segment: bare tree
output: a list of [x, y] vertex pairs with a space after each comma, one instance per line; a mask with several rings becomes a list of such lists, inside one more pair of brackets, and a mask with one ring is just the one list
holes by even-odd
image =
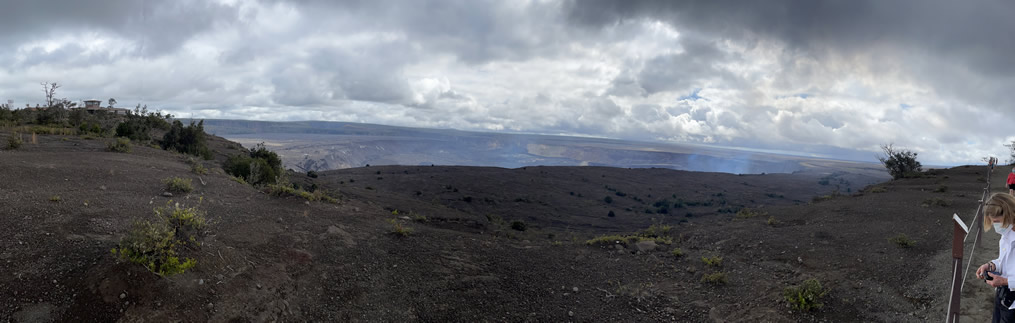
[[110, 98], [108, 101], [108, 108], [114, 108], [114, 107], [117, 102], [114, 98]]
[[48, 82], [39, 83], [43, 86], [46, 99], [46, 107], [51, 107], [55, 104], [54, 100], [56, 89], [62, 87], [55, 82], [52, 83]]

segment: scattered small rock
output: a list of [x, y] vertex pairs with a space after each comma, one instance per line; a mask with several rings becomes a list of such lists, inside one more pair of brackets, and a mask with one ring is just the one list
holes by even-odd
[[258, 289], [262, 289], [262, 285], [260, 284], [256, 284], [256, 288]]
[[202, 279], [201, 278], [198, 282], [199, 285], [203, 285], [204, 284], [204, 280]]
[[106, 186], [102, 185], [100, 186], [100, 190], [105, 190], [107, 189]]
[[168, 192], [163, 192], [162, 195], [164, 197], [172, 197], [173, 195], [172, 193]]
[[568, 313], [569, 317], [573, 317], [574, 316], [574, 312], [572, 311], [568, 311]]
[[126, 298], [127, 294], [126, 296], [126, 293], [121, 293], [119, 296], [120, 299], [122, 299]]
[[578, 292], [579, 290], [579, 288], [577, 287], [573, 287], [572, 290], [574, 292]]

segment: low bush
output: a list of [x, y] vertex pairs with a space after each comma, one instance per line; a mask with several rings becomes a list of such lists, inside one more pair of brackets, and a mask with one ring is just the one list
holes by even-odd
[[276, 184], [280, 175], [284, 176], [280, 157], [275, 153], [268, 150], [263, 142], [245, 153], [229, 156], [222, 168], [229, 174], [244, 179], [250, 184], [255, 185]]
[[8, 138], [7, 145], [7, 149], [10, 150], [14, 150], [19, 148], [23, 146], [24, 142], [20, 133], [12, 133]]
[[60, 196], [56, 195], [52, 196], [51, 196], [49, 200], [52, 202], [60, 202], [62, 200]]
[[197, 163], [195, 163], [191, 165], [191, 171], [196, 174], [201, 175], [206, 175], [208, 172], [207, 168], [202, 165], [203, 164]]
[[109, 142], [107, 145], [107, 150], [111, 152], [127, 153], [131, 152], [131, 146], [130, 139], [121, 137]]
[[743, 208], [738, 211], [735, 216], [736, 218], [743, 219], [752, 218], [758, 216], [763, 216], [767, 215], [767, 212], [765, 212], [749, 208]]
[[708, 283], [718, 285], [724, 285], [728, 283], [727, 277], [726, 273], [722, 272], [714, 272], [716, 273], [706, 274], [702, 276], [701, 282]]
[[721, 266], [723, 258], [718, 256], [706, 257], [702, 256], [704, 257], [701, 258], [704, 264], [708, 266], [717, 267]]
[[338, 203], [337, 199], [328, 195], [323, 189], [319, 189], [312, 192], [308, 192], [301, 188], [297, 189], [290, 185], [280, 184], [270, 184], [266, 186], [267, 193], [272, 195], [281, 197], [294, 196], [300, 197], [312, 202], [315, 201], [322, 201], [332, 203]]
[[186, 178], [175, 177], [171, 177], [163, 180], [163, 182], [167, 191], [177, 193], [188, 193], [193, 190], [192, 179]]
[[681, 248], [674, 248], [671, 252], [672, 255], [676, 257], [681, 257], [685, 254], [684, 253]]
[[889, 238], [889, 241], [897, 245], [902, 248], [909, 248], [915, 245], [916, 241], [910, 238], [904, 234], [901, 233], [893, 237]]
[[817, 279], [809, 279], [804, 281], [801, 285], [784, 288], [784, 299], [794, 308], [803, 311], [808, 311], [821, 308], [823, 305], [819, 300], [828, 293], [828, 290], [823, 288]]
[[402, 223], [394, 219], [389, 219], [388, 222], [392, 225], [391, 234], [402, 237], [407, 237], [412, 231], [412, 229], [404, 226]]
[[189, 208], [169, 202], [166, 206], [154, 209], [158, 220], [154, 221], [143, 220], [135, 221], [132, 227], [120, 241], [117, 247], [110, 251], [120, 260], [142, 265], [150, 271], [160, 276], [165, 277], [181, 273], [197, 265], [196, 260], [188, 258], [181, 261], [178, 255], [178, 249], [183, 246], [192, 245], [197, 246], [196, 238], [202, 234], [201, 230], [206, 226], [205, 213], [196, 207]]

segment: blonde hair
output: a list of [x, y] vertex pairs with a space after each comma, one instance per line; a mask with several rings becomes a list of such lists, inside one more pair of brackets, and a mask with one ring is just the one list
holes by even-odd
[[992, 221], [987, 220], [987, 217], [995, 218], [1002, 217], [1002, 221], [1001, 225], [1005, 227], [1010, 226], [1015, 222], [1015, 197], [1009, 194], [1003, 193], [994, 193], [987, 201], [985, 206], [984, 213], [985, 217], [983, 223], [984, 231], [988, 231], [993, 228]]

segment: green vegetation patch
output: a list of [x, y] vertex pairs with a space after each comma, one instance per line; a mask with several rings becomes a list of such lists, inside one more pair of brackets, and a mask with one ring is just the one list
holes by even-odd
[[319, 189], [312, 192], [309, 192], [301, 188], [297, 189], [291, 185], [279, 184], [268, 184], [266, 187], [269, 194], [280, 197], [297, 196], [312, 202], [315, 201], [322, 201], [335, 204], [339, 203], [337, 198], [329, 196], [323, 189]]
[[758, 216], [763, 216], [767, 215], [767, 212], [764, 212], [759, 210], [748, 208], [744, 208], [739, 210], [736, 214], [736, 218], [743, 219], [752, 218]]
[[196, 247], [198, 237], [202, 235], [202, 231], [207, 224], [205, 213], [196, 207], [186, 207], [170, 202], [163, 207], [158, 207], [154, 211], [158, 220], [153, 221], [145, 220], [135, 221], [129, 231], [111, 251], [119, 260], [142, 265], [150, 271], [162, 277], [166, 277], [181, 273], [197, 265], [196, 259], [187, 258], [181, 261], [178, 254], [181, 247], [190, 245]]
[[702, 261], [705, 265], [713, 267], [717, 267], [721, 266], [723, 259], [723, 258], [718, 256], [706, 257], [702, 256], [704, 257], [701, 257]]
[[131, 152], [131, 144], [130, 139], [126, 138], [116, 138], [115, 140], [111, 141], [107, 144], [107, 150], [111, 152], [127, 153]]
[[706, 274], [702, 276], [701, 282], [708, 283], [716, 285], [724, 285], [728, 283], [727, 275], [723, 272], [714, 272], [716, 273]]
[[910, 238], [904, 234], [901, 233], [893, 237], [889, 238], [889, 241], [897, 245], [902, 248], [908, 248], [913, 247], [916, 243], [916, 241]]
[[165, 189], [170, 192], [183, 193], [188, 193], [193, 191], [192, 179], [186, 178], [174, 177], [170, 177], [163, 180], [163, 182], [165, 185]]
[[784, 299], [794, 308], [803, 311], [809, 311], [820, 308], [824, 305], [819, 300], [828, 293], [828, 290], [823, 288], [820, 282], [816, 279], [809, 279], [804, 281], [801, 285], [784, 288]]
[[388, 221], [392, 226], [390, 233], [397, 236], [402, 237], [407, 237], [413, 230], [410, 228], [405, 226], [400, 222], [395, 219], [389, 219]]

